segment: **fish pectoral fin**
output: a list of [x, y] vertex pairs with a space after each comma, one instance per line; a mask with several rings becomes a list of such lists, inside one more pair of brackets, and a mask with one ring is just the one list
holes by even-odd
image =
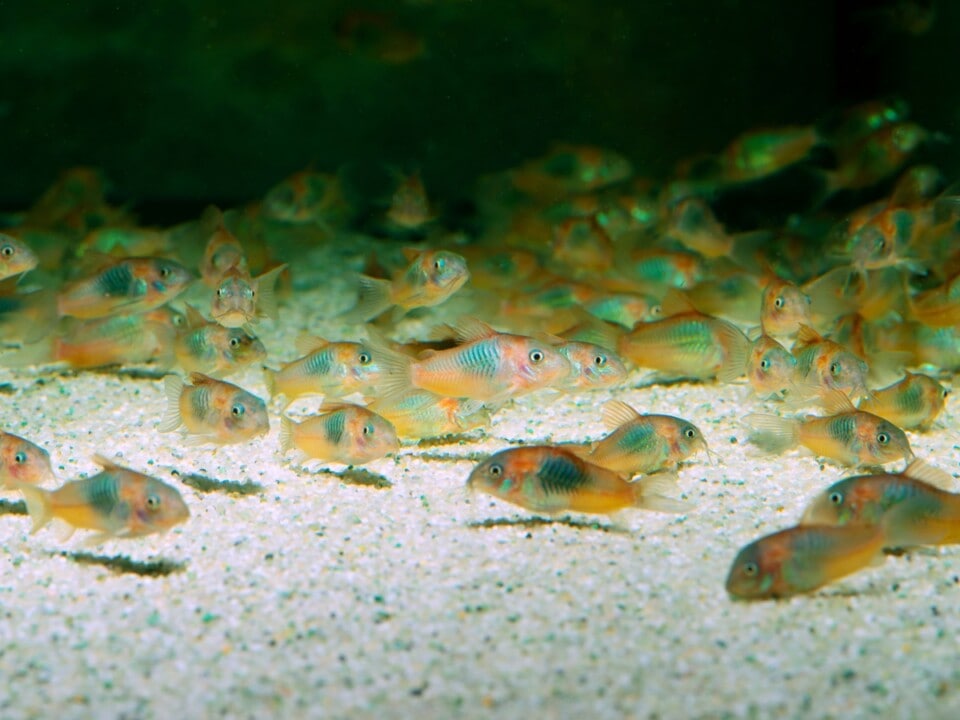
[[184, 386], [184, 382], [178, 375], [170, 374], [164, 380], [164, 391], [167, 402], [167, 408], [165, 416], [157, 429], [161, 432], [171, 432], [177, 430], [182, 424], [182, 420], [180, 410], [180, 397]]

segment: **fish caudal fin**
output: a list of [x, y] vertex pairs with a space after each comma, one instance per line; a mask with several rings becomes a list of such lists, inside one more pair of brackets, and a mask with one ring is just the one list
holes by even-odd
[[765, 451], [772, 454], [779, 454], [799, 445], [800, 435], [800, 421], [775, 415], [753, 413], [747, 415], [744, 419], [753, 429], [748, 441]]
[[33, 521], [33, 525], [31, 529], [31, 535], [50, 523], [53, 517], [50, 500], [51, 492], [39, 487], [27, 485], [21, 485], [16, 488], [22, 493], [29, 515]]
[[270, 397], [272, 398], [277, 395], [276, 384], [276, 371], [267, 367], [263, 367], [264, 379], [265, 384]]
[[282, 415], [279, 437], [281, 452], [285, 453], [294, 448], [293, 435], [296, 423], [285, 415]]
[[746, 371], [748, 359], [752, 348], [751, 343], [745, 334], [732, 324], [722, 322], [717, 329], [718, 338], [725, 350], [723, 363], [717, 372], [717, 381], [724, 383], [731, 383], [743, 376]]
[[635, 507], [667, 513], [682, 513], [689, 512], [693, 507], [692, 503], [668, 497], [666, 493], [676, 491], [678, 478], [674, 472], [665, 472], [642, 477], [632, 483]]
[[177, 430], [182, 424], [182, 420], [180, 410], [180, 397], [184, 386], [184, 382], [178, 375], [167, 375], [164, 380], [164, 386], [165, 396], [167, 400], [167, 408], [165, 416], [158, 428], [160, 432], [171, 432]]
[[387, 280], [361, 275], [359, 279], [360, 289], [357, 304], [350, 310], [345, 313], [344, 319], [353, 322], [363, 322], [375, 318], [393, 305], [391, 297], [392, 283]]

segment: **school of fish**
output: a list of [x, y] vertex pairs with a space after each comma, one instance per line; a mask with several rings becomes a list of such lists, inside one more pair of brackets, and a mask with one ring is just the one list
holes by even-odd
[[[960, 542], [960, 497], [949, 474], [913, 453], [909, 434], [935, 431], [960, 361], [960, 191], [922, 160], [947, 138], [912, 121], [904, 102], [886, 99], [835, 110], [807, 125], [747, 130], [717, 154], [684, 160], [666, 180], [642, 177], [627, 158], [608, 148], [565, 144], [477, 183], [470, 222], [458, 224], [430, 199], [420, 173], [388, 169], [392, 193], [357, 204], [347, 172], [301, 171], [268, 190], [261, 202], [223, 212], [214, 207], [175, 228], [141, 228], [127, 210], [109, 205], [100, 173], [87, 167], [68, 170], [25, 212], [0, 215], [0, 365], [52, 372], [149, 365], [167, 410], [157, 414], [157, 429], [190, 446], [263, 443], [272, 425], [279, 428], [278, 463], [294, 452], [311, 466], [363, 466], [423, 440], [482, 433], [502, 407], [529, 393], [581, 395], [589, 413], [597, 410], [596, 392], [661, 383], [736, 383], [750, 386], [755, 407], [741, 419], [758, 454], [810, 453], [858, 474], [832, 484], [797, 512], [799, 523], [747, 543], [731, 562], [725, 589], [735, 599], [783, 598], [811, 591], [882, 561], [886, 550]], [[607, 434], [570, 444], [528, 444], [502, 449], [473, 467], [465, 486], [539, 515], [613, 514], [632, 507], [670, 513], [695, 513], [680, 484], [685, 463], [722, 461], [696, 422], [612, 398], [599, 409]], [[0, 491], [21, 493], [36, 532], [56, 518], [71, 528], [95, 531], [88, 543], [165, 532], [191, 515], [175, 486], [97, 455], [98, 474], [58, 484], [47, 451], [21, 436], [0, 431]], [[261, 323], [283, 323], [283, 306], [296, 303], [305, 252], [327, 243], [350, 243], [358, 234], [375, 249], [348, 278], [357, 300], [337, 318], [348, 331], [336, 338], [302, 332], [295, 348], [267, 348], [257, 335]], [[767, 187], [792, 182], [802, 188], [783, 217], [764, 216], [755, 208]], [[267, 399], [222, 378], [262, 367]], [[7, 427], [29, 428], [29, 418], [6, 419]]]

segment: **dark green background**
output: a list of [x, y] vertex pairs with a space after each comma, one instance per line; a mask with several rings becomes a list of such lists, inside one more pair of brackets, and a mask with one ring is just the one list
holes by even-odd
[[[543, 153], [555, 140], [608, 145], [628, 155], [640, 173], [662, 175], [683, 155], [721, 149], [736, 133], [759, 125], [809, 122], [831, 107], [886, 93], [899, 93], [911, 103], [916, 120], [957, 139], [939, 152], [941, 164], [956, 176], [959, 102], [954, 81], [960, 3], [940, 2], [934, 28], [918, 38], [902, 32], [878, 9], [892, 3], [836, 0], [639, 0], [635, 2], [466, 0], [367, 2], [88, 1], [39, 3], [0, 1], [0, 201], [5, 208], [29, 203], [66, 167], [77, 164], [100, 165], [113, 183], [113, 197], [143, 208], [244, 202], [260, 195], [279, 179], [308, 165], [331, 172], [347, 161], [379, 161], [422, 170], [429, 192], [441, 198], [468, 196], [477, 176]], [[348, 8], [388, 10], [398, 24], [422, 36], [427, 54], [407, 64], [391, 65], [339, 46], [333, 30]]]

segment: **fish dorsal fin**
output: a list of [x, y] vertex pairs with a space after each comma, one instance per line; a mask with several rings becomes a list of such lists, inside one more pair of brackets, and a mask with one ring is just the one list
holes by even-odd
[[114, 461], [98, 453], [91, 459], [100, 467], [105, 470], [125, 469]]
[[559, 336], [543, 331], [539, 331], [530, 336], [539, 341], [551, 345], [562, 345], [570, 341], [567, 340]]
[[421, 249], [409, 246], [401, 248], [401, 253], [407, 262], [412, 263], [416, 261], [421, 255], [428, 251]]
[[611, 400], [604, 405], [602, 411], [602, 419], [604, 426], [608, 429], [613, 430], [637, 419], [641, 416], [634, 408], [622, 401], [618, 400]]
[[695, 306], [689, 297], [678, 289], [672, 288], [668, 290], [661, 303], [661, 307], [663, 312], [663, 317], [667, 317], [680, 314], [689, 313], [695, 313], [702, 314]]
[[459, 319], [456, 324], [449, 326], [453, 331], [458, 342], [463, 343], [467, 343], [497, 336], [499, 333], [491, 326], [477, 318], [469, 317]]
[[209, 386], [217, 384], [219, 381], [205, 374], [198, 372], [191, 372], [188, 376], [188, 380], [189, 384], [195, 387], [200, 386]]
[[325, 414], [351, 408], [363, 407], [352, 403], [335, 400], [325, 400], [318, 409], [318, 412]]
[[190, 329], [194, 329], [202, 327], [208, 324], [207, 319], [193, 306], [189, 304], [185, 304], [186, 327]]
[[955, 485], [954, 478], [947, 472], [931, 465], [919, 458], [916, 458], [908, 464], [901, 474], [907, 477], [921, 481], [940, 489], [947, 491], [952, 491]]
[[825, 339], [818, 332], [809, 326], [804, 324], [800, 324], [795, 345], [795, 347], [800, 348], [815, 344], [823, 341]]
[[330, 345], [330, 341], [322, 337], [303, 333], [295, 340], [295, 347], [298, 353], [302, 355], [308, 355]]
[[857, 409], [849, 397], [843, 392], [837, 389], [821, 389], [821, 402], [824, 408], [831, 414], [837, 414], [851, 412], [855, 412]]

